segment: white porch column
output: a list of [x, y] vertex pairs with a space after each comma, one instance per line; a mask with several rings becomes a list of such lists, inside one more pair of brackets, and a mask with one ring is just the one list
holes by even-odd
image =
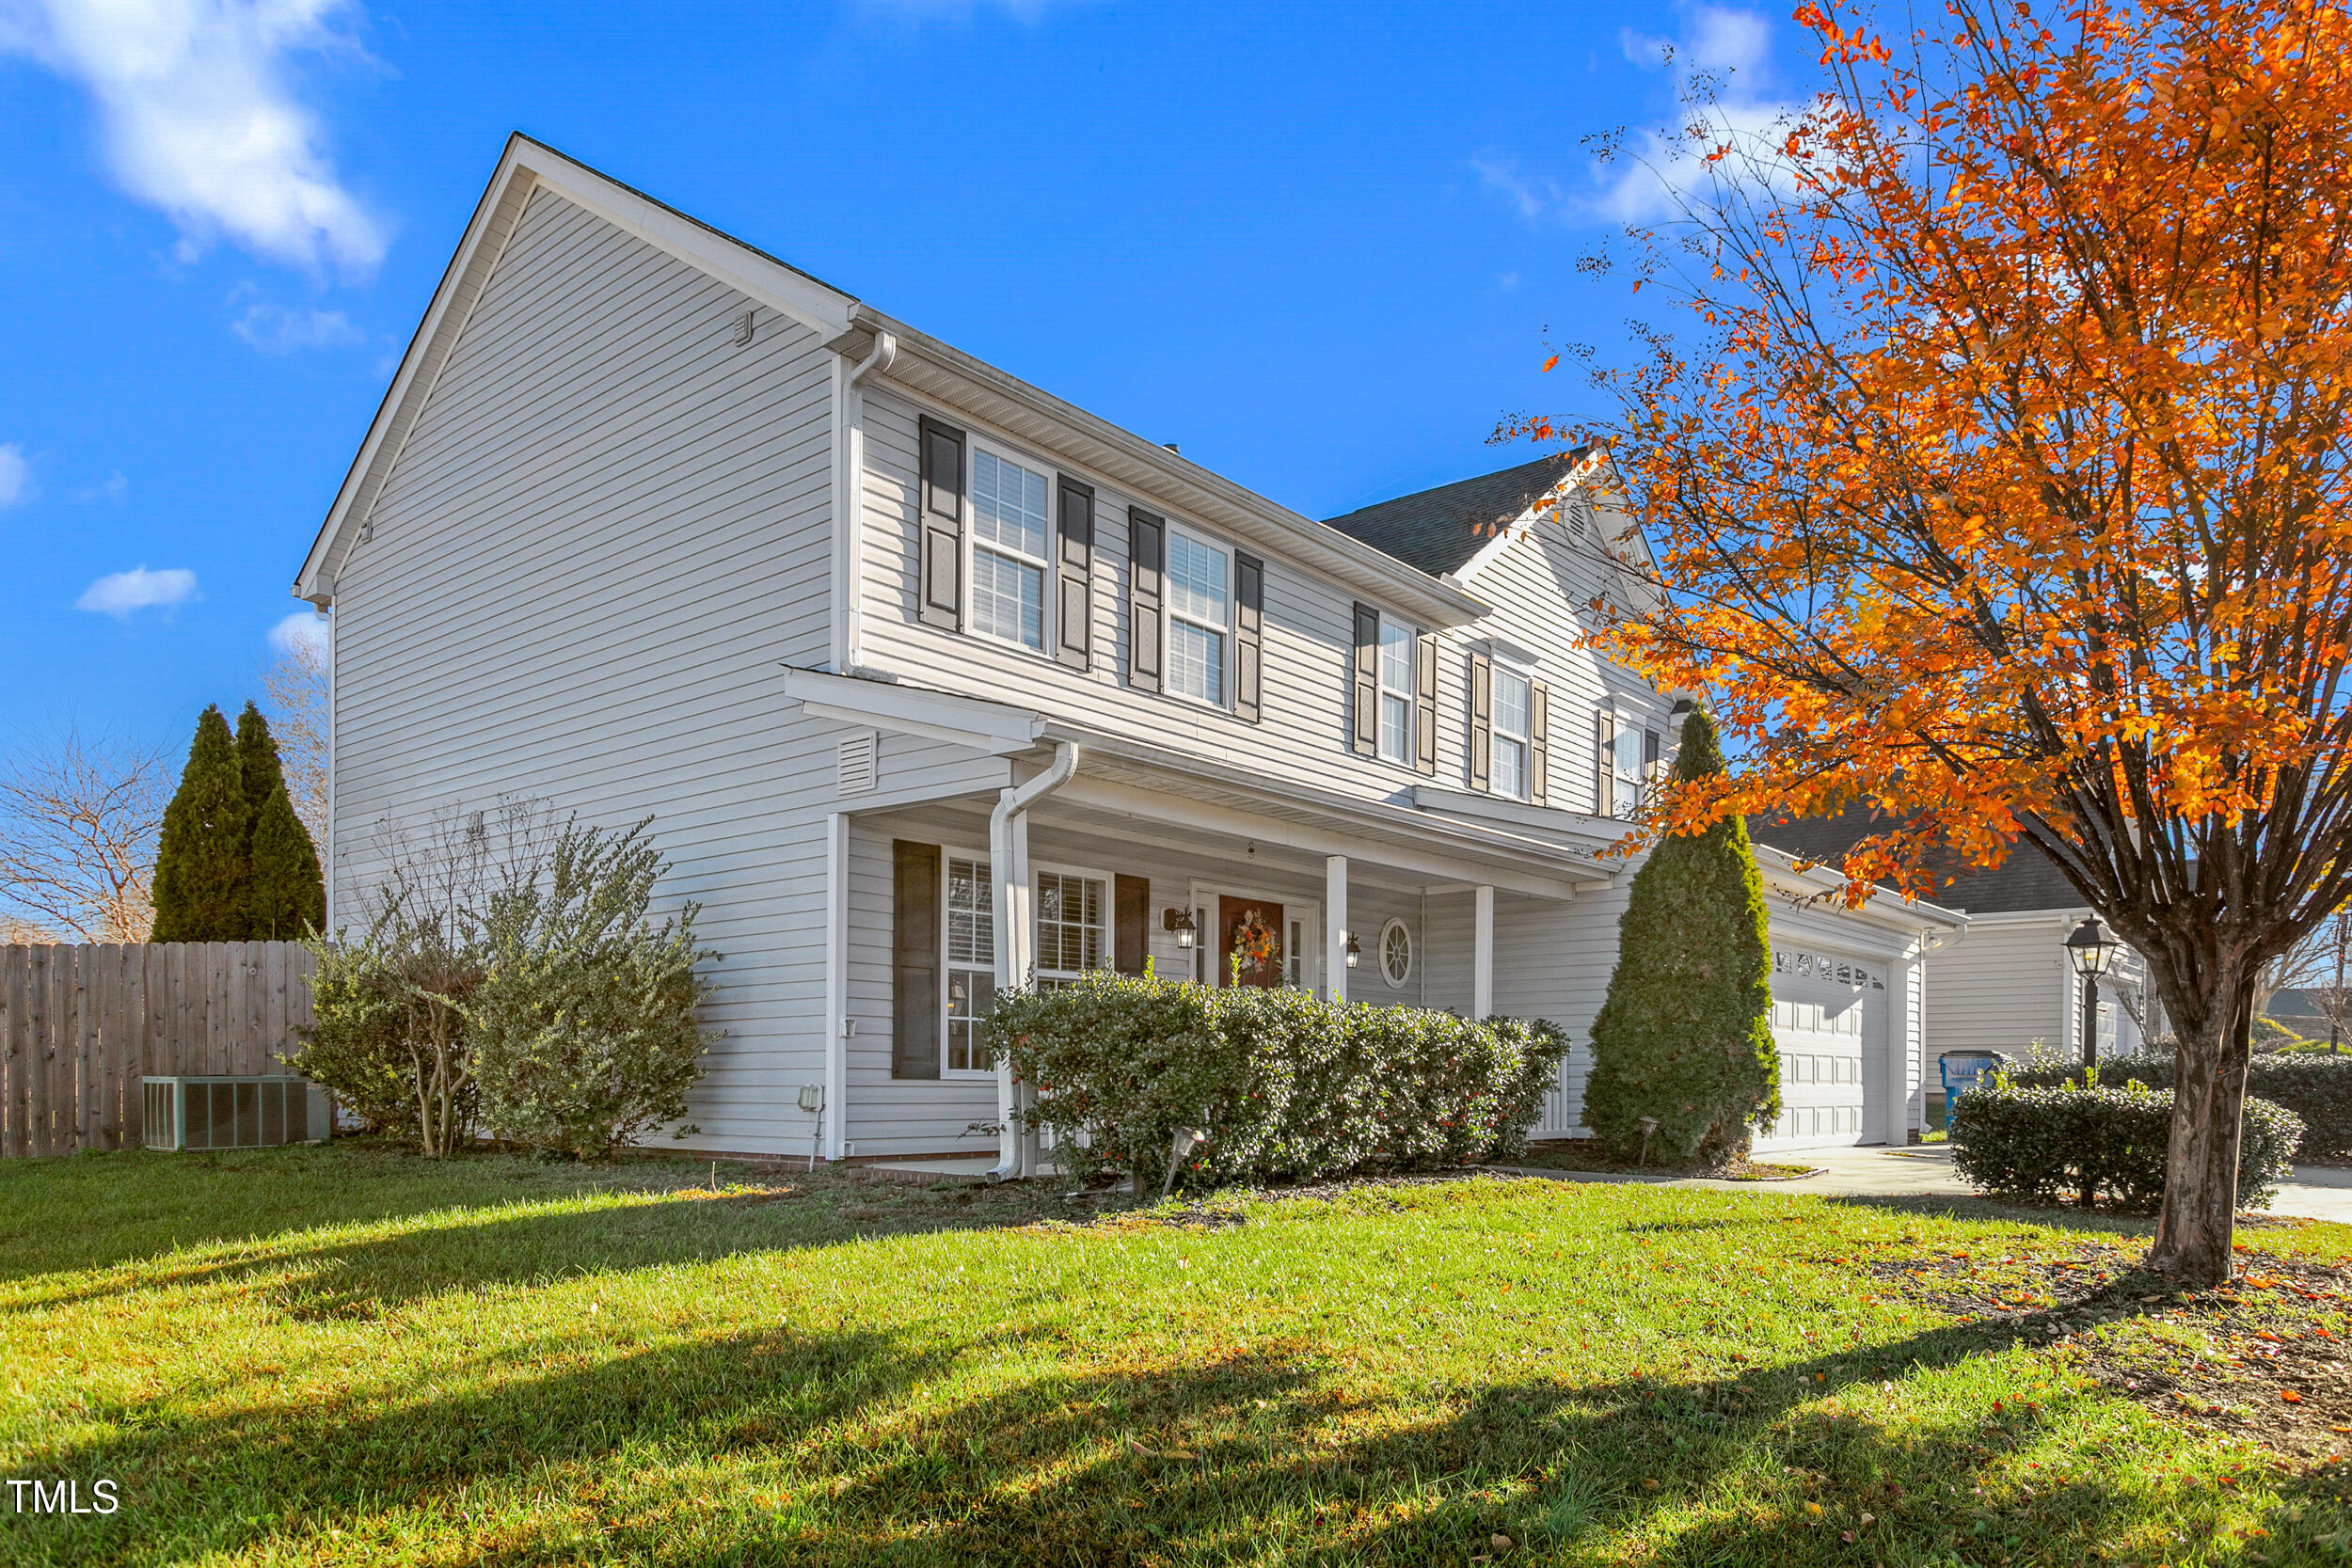
[[1327, 950], [1326, 964], [1327, 994], [1334, 1003], [1346, 1001], [1348, 984], [1345, 953], [1348, 927], [1346, 857], [1340, 855], [1327, 856], [1327, 887], [1325, 904]]
[[[999, 995], [1026, 981], [1031, 968], [1032, 927], [1027, 918], [1026, 847], [1027, 814], [1022, 810], [1007, 818], [1001, 843], [992, 844], [994, 925], [994, 983]], [[1025, 1174], [1024, 1153], [1029, 1141], [1022, 1138], [1014, 1123], [1019, 1105], [1016, 1085], [1009, 1057], [1000, 1055], [997, 1062], [997, 1118], [1001, 1126], [999, 1168], [1009, 1174]]]
[[846, 1038], [849, 1026], [847, 986], [850, 817], [837, 810], [828, 815], [826, 845], [827, 892], [826, 895], [824, 1040], [821, 1117], [823, 1157], [829, 1161], [840, 1160], [846, 1152]]
[[1472, 1008], [1473, 1020], [1484, 1020], [1493, 1014], [1494, 888], [1482, 884], [1474, 889]]

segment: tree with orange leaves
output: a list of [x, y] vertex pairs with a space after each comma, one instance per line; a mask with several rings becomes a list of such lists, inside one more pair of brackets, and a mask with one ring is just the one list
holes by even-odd
[[2347, 413], [2352, 413], [2352, 18], [2329, 0], [2084, 1], [2069, 10], [1953, 0], [1937, 24], [1898, 39], [1832, 0], [1796, 13], [1822, 46], [1824, 91], [1769, 139], [1731, 139], [1694, 115], [1697, 166], [1677, 221], [1632, 230], [1614, 261], [1674, 310], [1674, 326], [1646, 325], [1636, 362], [1598, 374], [1621, 410], [1603, 430], [1636, 529], [1611, 545], [1625, 573], [1651, 588], [1597, 605], [1605, 642], [1663, 688], [1707, 689], [1735, 752], [1732, 771], [1669, 795], [1650, 829], [1691, 832], [1729, 813], [1825, 814], [1863, 804], [1883, 823], [1844, 863], [1850, 898], [1883, 881], [1925, 896], [1958, 870], [1997, 863], [2020, 836], [2041, 848], [2145, 960], [2179, 1039], [2169, 1183], [2150, 1267], [2193, 1283], [2229, 1276], [2241, 1111], [2257, 974], [2352, 894], [2352, 499], [2346, 497]]

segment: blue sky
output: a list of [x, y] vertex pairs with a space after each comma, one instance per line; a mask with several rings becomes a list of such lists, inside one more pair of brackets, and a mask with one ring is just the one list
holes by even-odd
[[294, 603], [286, 591], [503, 142], [517, 128], [956, 344], [1301, 511], [1322, 516], [1523, 459], [1485, 442], [1502, 414], [1531, 408], [1574, 417], [1587, 394], [1565, 372], [1538, 375], [1549, 341], [1614, 344], [1629, 303], [1620, 283], [1583, 278], [1572, 263], [1606, 230], [1655, 203], [1655, 175], [1596, 168], [1581, 144], [1592, 132], [1668, 124], [1679, 71], [1724, 71], [1734, 107], [1766, 113], [1803, 71], [1784, 12], [1683, 4], [1555, 8], [1353, 4], [1253, 8], [1041, 0], [834, 0], [809, 5], [572, 6], [242, 0], [0, 0], [0, 743], [69, 721], [181, 746], [201, 705], [244, 701]]

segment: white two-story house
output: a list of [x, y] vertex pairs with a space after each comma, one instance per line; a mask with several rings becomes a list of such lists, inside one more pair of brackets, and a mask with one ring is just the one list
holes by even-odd
[[[511, 140], [294, 586], [331, 614], [334, 675], [330, 926], [377, 870], [386, 826], [524, 793], [608, 824], [652, 815], [673, 895], [699, 899], [718, 962], [711, 1022], [726, 1031], [695, 1094], [688, 1148], [835, 1158], [1024, 1152], [993, 1130], [1012, 1101], [985, 1037], [993, 994], [1104, 966], [1232, 983], [1236, 942], [1253, 955], [1239, 982], [1311, 987], [1354, 1000], [1549, 1017], [1576, 1040], [1542, 1132], [1575, 1132], [1587, 1029], [1613, 966], [1630, 861], [1605, 853], [1672, 748], [1676, 705], [1579, 644], [1577, 610], [1604, 583], [1607, 498], [1562, 490], [1563, 455], [1318, 523], [522, 137]], [[1940, 911], [1883, 900], [1849, 913], [1818, 897], [1832, 878], [1767, 852], [1788, 1111], [1770, 1144], [1899, 1141], [1918, 1122], [1925, 955], [1961, 924]]]

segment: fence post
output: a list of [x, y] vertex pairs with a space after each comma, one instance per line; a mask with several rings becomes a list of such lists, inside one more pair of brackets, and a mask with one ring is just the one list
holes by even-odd
[[28, 1047], [29, 1037], [25, 1013], [25, 976], [29, 962], [29, 948], [19, 944], [0, 945], [0, 1156], [22, 1157], [29, 1152], [26, 1125]]

